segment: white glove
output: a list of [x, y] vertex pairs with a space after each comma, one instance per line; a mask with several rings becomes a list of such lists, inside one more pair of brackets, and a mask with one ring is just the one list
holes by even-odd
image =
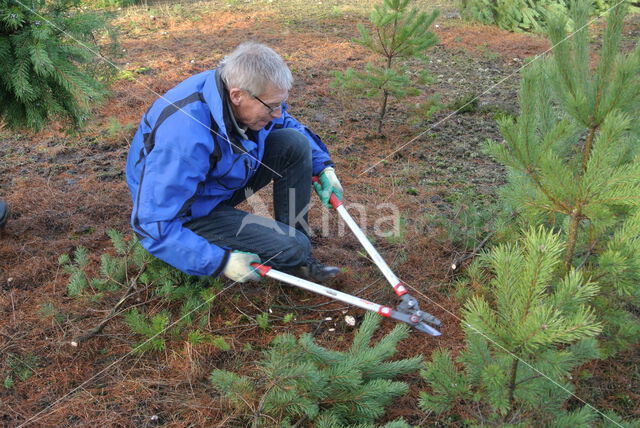
[[262, 263], [260, 258], [257, 254], [234, 250], [230, 255], [227, 263], [222, 273], [230, 279], [237, 282], [256, 281], [262, 278], [255, 268], [251, 266], [251, 263]]
[[320, 183], [313, 183], [315, 190], [322, 202], [326, 207], [331, 208], [330, 199], [332, 193], [334, 193], [340, 202], [342, 199], [343, 189], [333, 167], [327, 167], [320, 173], [319, 177]]

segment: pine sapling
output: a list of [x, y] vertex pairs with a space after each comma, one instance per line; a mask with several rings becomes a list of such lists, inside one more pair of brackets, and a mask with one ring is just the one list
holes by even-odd
[[640, 306], [637, 279], [640, 275], [637, 216], [640, 209], [640, 122], [634, 119], [640, 116], [640, 44], [627, 54], [621, 53], [619, 45], [626, 8], [623, 4], [611, 10], [597, 64], [592, 68], [587, 21], [590, 11], [584, 2], [572, 2], [571, 15], [579, 30], [569, 38], [566, 33], [567, 19], [562, 16], [549, 17], [549, 36], [554, 48], [551, 60], [532, 63], [524, 71], [520, 93], [520, 114], [516, 120], [505, 118], [498, 121], [504, 142], [490, 144], [488, 151], [508, 168], [508, 183], [502, 191], [503, 201], [517, 213], [519, 225], [540, 224], [562, 231], [564, 250], [564, 267], [567, 272], [576, 266], [601, 285], [602, 294], [595, 303], [601, 317], [609, 319], [604, 333], [612, 353], [621, 348], [612, 342], [632, 343], [640, 339], [640, 321], [628, 309]]
[[[410, 72], [402, 62], [411, 59], [421, 60], [426, 63], [424, 52], [437, 43], [437, 36], [428, 29], [438, 15], [438, 10], [434, 10], [431, 14], [420, 12], [415, 8], [409, 8], [410, 0], [384, 0], [379, 4], [375, 5], [370, 17], [373, 28], [373, 34], [361, 24], [357, 25], [361, 38], [353, 40], [380, 57], [378, 63], [368, 63], [364, 71], [356, 71], [350, 68], [345, 72], [336, 72], [332, 86], [344, 88], [367, 97], [380, 97], [381, 103], [377, 120], [378, 124], [377, 131], [381, 135], [383, 122], [387, 109], [388, 98], [392, 96], [398, 99], [411, 95], [417, 95], [419, 91], [412, 80]], [[428, 73], [423, 69], [419, 74], [421, 83], [428, 82]]]
[[588, 304], [598, 291], [598, 286], [583, 277], [578, 270], [572, 270], [562, 277], [557, 274], [561, 269], [562, 241], [557, 235], [539, 228], [532, 229], [516, 244], [500, 245], [478, 259], [490, 279], [487, 296], [478, 295], [470, 299], [463, 310], [463, 326], [466, 338], [466, 347], [457, 360], [460, 370], [447, 350], [436, 351], [421, 374], [429, 382], [431, 393], [422, 392], [420, 404], [424, 410], [440, 413], [447, 411], [456, 404], [471, 404], [482, 412], [476, 422], [507, 423], [540, 426], [565, 418], [573, 423], [564, 426], [580, 426], [577, 422], [581, 420], [591, 421], [594, 417], [589, 408], [567, 413], [562, 405], [570, 395], [572, 386], [568, 381], [571, 369], [598, 355], [594, 337], [602, 330]]

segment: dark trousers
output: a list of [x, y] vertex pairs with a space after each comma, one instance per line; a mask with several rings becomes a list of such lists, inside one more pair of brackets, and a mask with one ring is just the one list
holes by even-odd
[[[264, 263], [278, 269], [287, 269], [303, 265], [311, 254], [311, 246], [308, 236], [307, 214], [311, 193], [312, 160], [311, 149], [307, 139], [298, 131], [291, 129], [281, 129], [271, 132], [265, 143], [265, 151], [262, 163], [245, 187], [235, 192], [231, 199], [219, 205], [208, 215], [185, 224], [190, 229], [215, 245], [258, 254]], [[249, 196], [270, 183], [274, 182], [273, 197], [275, 220], [251, 214], [234, 208]]]

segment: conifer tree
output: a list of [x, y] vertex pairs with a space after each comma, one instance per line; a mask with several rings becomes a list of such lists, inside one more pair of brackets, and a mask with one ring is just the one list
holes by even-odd
[[561, 269], [562, 241], [560, 237], [541, 228], [528, 230], [520, 242], [498, 246], [475, 261], [483, 267], [488, 283], [487, 296], [474, 296], [464, 307], [462, 323], [466, 338], [466, 347], [457, 359], [463, 370], [458, 370], [448, 350], [437, 350], [421, 374], [429, 384], [432, 393], [422, 392], [420, 405], [425, 411], [445, 412], [458, 403], [472, 403], [480, 414], [475, 422], [518, 424], [525, 426], [590, 427], [595, 415], [587, 407], [571, 412], [564, 411], [563, 403], [569, 396], [573, 386], [568, 381], [571, 369], [597, 356], [597, 343], [593, 337], [601, 330], [593, 312], [586, 304], [599, 291], [596, 285], [583, 277], [580, 271], [573, 269], [562, 277], [558, 274]]
[[[399, 375], [416, 371], [421, 367], [422, 356], [386, 362], [396, 351], [397, 343], [408, 336], [408, 326], [399, 324], [376, 344], [370, 347], [371, 339], [380, 322], [380, 317], [368, 312], [348, 352], [333, 351], [316, 344], [310, 334], [306, 334], [297, 339], [289, 334], [277, 336], [250, 377], [223, 370], [214, 370], [209, 378], [218, 391], [233, 403], [246, 418], [246, 422], [253, 420], [253, 426], [274, 425], [285, 426], [305, 418], [322, 428], [358, 426], [363, 428], [372, 427], [375, 420], [384, 414], [385, 408], [397, 397], [406, 393], [408, 389], [406, 383], [391, 380]], [[409, 426], [401, 421], [395, 421], [384, 426], [388, 428]]]
[[575, 267], [585, 270], [585, 275], [598, 282], [602, 291], [595, 304], [601, 317], [606, 321], [605, 336], [610, 353], [640, 338], [640, 323], [631, 308], [640, 306], [640, 212], [640, 145], [640, 58], [640, 45], [627, 55], [620, 52], [619, 42], [626, 9], [623, 4], [611, 11], [597, 64], [593, 69], [589, 64], [593, 57], [586, 25], [590, 10], [584, 2], [574, 2], [570, 13], [579, 31], [567, 39], [565, 17], [556, 15], [549, 18], [549, 36], [554, 47], [551, 61], [537, 61], [526, 68], [522, 80], [520, 94], [520, 114], [516, 120], [505, 118], [498, 121], [504, 142], [489, 144], [489, 152], [508, 168], [508, 183], [501, 193], [509, 209], [519, 214], [519, 228], [524, 224], [543, 224], [561, 232], [564, 239], [564, 264], [566, 272]]
[[[381, 57], [379, 63], [368, 63], [364, 71], [356, 71], [350, 68], [345, 73], [337, 72], [332, 86], [345, 88], [357, 93], [364, 94], [369, 97], [381, 97], [381, 104], [378, 116], [378, 133], [382, 133], [382, 124], [387, 109], [388, 97], [392, 96], [398, 99], [419, 93], [406, 66], [401, 62], [410, 59], [418, 59], [426, 63], [425, 51], [437, 43], [437, 36], [428, 29], [440, 12], [436, 9], [430, 14], [409, 7], [411, 0], [385, 0], [375, 6], [369, 18], [374, 28], [372, 35], [362, 24], [357, 25], [361, 37], [354, 41]], [[423, 69], [419, 74], [421, 83], [428, 81], [428, 72]]]
[[22, 128], [41, 129], [48, 120], [56, 116], [67, 117], [76, 126], [80, 125], [87, 117], [95, 102], [105, 94], [103, 85], [95, 79], [104, 70], [97, 66], [94, 55], [89, 49], [97, 51], [93, 36], [106, 27], [106, 21], [96, 13], [80, 12], [78, 8], [79, 0], [0, 0], [0, 100], [0, 117], [10, 128]]

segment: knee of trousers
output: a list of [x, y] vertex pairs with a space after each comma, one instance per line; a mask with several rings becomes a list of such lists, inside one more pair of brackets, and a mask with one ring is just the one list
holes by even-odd
[[283, 244], [282, 251], [278, 258], [280, 259], [282, 264], [291, 267], [299, 266], [306, 262], [311, 253], [311, 244], [307, 236], [296, 230], [296, 235], [288, 237]]
[[312, 155], [310, 143], [304, 135], [295, 129], [287, 128], [272, 131], [271, 137], [278, 140], [278, 144], [281, 144], [292, 159], [298, 159], [311, 164]]

